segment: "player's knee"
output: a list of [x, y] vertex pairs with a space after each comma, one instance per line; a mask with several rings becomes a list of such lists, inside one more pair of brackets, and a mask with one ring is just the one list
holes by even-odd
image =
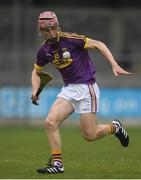
[[56, 124], [52, 118], [51, 117], [47, 117], [45, 120], [45, 126], [47, 130], [54, 130], [56, 128]]
[[86, 132], [82, 132], [84, 133], [82, 134], [84, 139], [87, 141], [90, 141], [88, 142], [96, 140], [96, 136], [95, 136], [94, 132], [88, 131], [84, 131]]

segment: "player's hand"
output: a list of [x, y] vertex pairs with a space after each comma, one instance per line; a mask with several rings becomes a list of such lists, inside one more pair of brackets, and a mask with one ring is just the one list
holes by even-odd
[[113, 72], [115, 75], [116, 76], [121, 75], [119, 74], [128, 75], [133, 74], [125, 70], [118, 65], [116, 65], [112, 67], [113, 71]]
[[32, 95], [31, 98], [32, 102], [34, 105], [38, 105], [37, 101], [39, 100], [39, 97], [35, 96], [37, 95]]

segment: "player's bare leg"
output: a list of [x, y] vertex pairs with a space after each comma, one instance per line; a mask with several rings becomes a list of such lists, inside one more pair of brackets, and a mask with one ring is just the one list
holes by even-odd
[[61, 141], [59, 129], [59, 125], [73, 112], [73, 108], [71, 104], [72, 103], [70, 103], [64, 99], [60, 98], [58, 98], [53, 105], [45, 121], [45, 126], [47, 129], [48, 138], [50, 146], [52, 150], [57, 150], [55, 149], [61, 150]]
[[80, 126], [82, 134], [83, 137], [88, 141], [93, 141], [97, 139], [101, 138], [111, 133], [112, 129], [112, 125], [106, 124], [96, 124], [96, 114], [94, 113], [84, 113], [80, 115]]
[[80, 125], [83, 137], [88, 141], [93, 141], [103, 137], [109, 134], [114, 133], [116, 137], [120, 140], [121, 144], [125, 147], [127, 147], [129, 143], [129, 137], [127, 133], [120, 122], [118, 120], [114, 120], [111, 124], [96, 124], [96, 114], [94, 113], [84, 113], [86, 114], [81, 114], [80, 119]]
[[41, 168], [36, 170], [40, 173], [60, 173], [64, 172], [64, 169], [61, 156], [61, 147], [62, 147], [61, 143], [61, 139], [60, 135], [59, 126], [73, 111], [73, 108], [70, 102], [66, 101], [65, 99], [59, 98], [54, 102], [54, 103], [45, 121], [45, 126], [47, 130], [47, 132], [48, 138], [52, 153], [52, 161], [48, 164], [49, 166], [45, 168]]

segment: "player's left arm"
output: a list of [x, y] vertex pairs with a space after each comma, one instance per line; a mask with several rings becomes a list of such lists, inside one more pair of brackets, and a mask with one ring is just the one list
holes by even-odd
[[92, 49], [97, 48], [104, 56], [109, 62], [111, 65], [113, 70], [113, 74], [114, 72], [115, 76], [118, 76], [120, 74], [126, 74], [124, 75], [133, 74], [129, 72], [124, 70], [124, 69], [120, 67], [114, 58], [112, 54], [108, 48], [103, 42], [95, 40], [88, 38], [86, 40], [85, 48], [89, 48]]

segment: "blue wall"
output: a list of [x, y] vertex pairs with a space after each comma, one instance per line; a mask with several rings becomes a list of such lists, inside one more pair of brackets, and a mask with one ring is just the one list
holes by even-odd
[[[26, 118], [32, 117], [30, 118], [39, 117], [45, 117], [47, 114], [52, 104], [56, 98], [56, 95], [60, 92], [60, 88], [53, 88], [53, 87], [46, 89], [43, 90], [40, 97], [39, 106], [36, 106], [31, 103], [31, 88], [19, 88], [7, 87], [5, 88], [1, 88], [0, 91], [0, 117], [4, 117], [5, 118], [10, 117], [14, 118], [15, 117], [22, 117]], [[132, 118], [141, 118], [141, 89], [107, 89], [103, 88], [99, 90], [101, 91], [100, 105], [100, 110], [98, 114], [99, 117], [106, 118], [121, 117], [134, 119]], [[72, 117], [72, 118], [77, 116], [75, 113]]]
[[100, 106], [100, 110], [99, 115], [102, 116], [109, 117], [113, 117], [118, 116], [116, 117], [140, 118], [141, 116], [141, 89], [101, 89], [101, 95]]

